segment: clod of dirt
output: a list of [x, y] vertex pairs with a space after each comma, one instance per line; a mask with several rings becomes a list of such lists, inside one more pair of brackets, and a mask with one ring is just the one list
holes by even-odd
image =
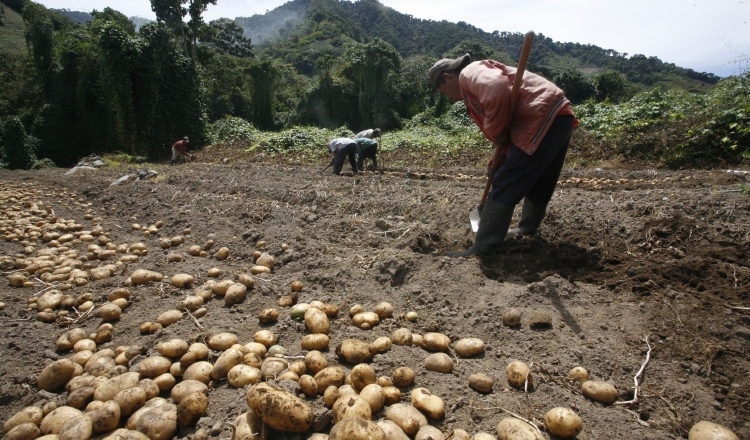
[[552, 326], [552, 318], [550, 314], [546, 313], [536, 313], [531, 316], [529, 320], [529, 324], [530, 328], [534, 329], [538, 329], [551, 328]]

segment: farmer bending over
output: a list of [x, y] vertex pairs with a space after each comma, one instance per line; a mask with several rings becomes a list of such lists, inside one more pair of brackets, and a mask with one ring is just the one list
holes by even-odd
[[188, 147], [189, 140], [186, 135], [182, 140], [176, 142], [172, 147], [172, 157], [170, 163], [173, 166], [179, 160], [183, 161], [183, 162], [187, 161], [188, 157], [189, 157], [186, 152], [187, 145]]
[[372, 139], [377, 138], [375, 137], [380, 138], [381, 134], [381, 132], [380, 128], [377, 128], [373, 129], [368, 129], [360, 132], [355, 135], [355, 139], [362, 138]]
[[[456, 59], [441, 59], [431, 67], [428, 74], [430, 83], [453, 102], [463, 101], [470, 115], [487, 139], [504, 148], [501, 165], [492, 176], [492, 189], [485, 203], [473, 246], [464, 252], [448, 252], [449, 256], [491, 255], [507, 236], [530, 235], [538, 229], [546, 213], [546, 207], [554, 192], [577, 120], [562, 90], [541, 76], [528, 72], [524, 74], [515, 109], [511, 121], [509, 117], [510, 96], [516, 69], [492, 60], [472, 61], [467, 54]], [[514, 208], [523, 198], [524, 202], [521, 218], [517, 228], [509, 230]]]
[[328, 147], [330, 151], [334, 156], [331, 162], [333, 165], [333, 174], [339, 175], [343, 167], [344, 162], [347, 157], [352, 168], [352, 173], [357, 174], [357, 165], [355, 159], [355, 155], [357, 148], [357, 144], [353, 139], [347, 138], [336, 138], [329, 142]]
[[377, 171], [377, 160], [378, 144], [375, 140], [367, 138], [355, 138], [357, 157], [357, 169], [361, 171], [363, 170], [363, 163], [365, 159], [371, 159], [373, 163], [372, 169]]

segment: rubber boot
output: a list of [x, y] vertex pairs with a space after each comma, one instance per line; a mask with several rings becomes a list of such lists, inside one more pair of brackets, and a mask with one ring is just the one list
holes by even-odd
[[503, 243], [510, 224], [515, 206], [487, 199], [484, 206], [473, 246], [464, 252], [449, 252], [447, 256], [454, 257], [458, 256], [465, 257], [471, 256], [476, 254], [480, 256], [488, 256], [493, 254], [497, 247]]
[[509, 230], [506, 238], [510, 239], [519, 236], [531, 235], [534, 234], [541, 224], [546, 214], [546, 206], [538, 206], [531, 203], [528, 198], [524, 198], [524, 202], [521, 217], [517, 227]]
[[333, 169], [333, 174], [336, 175], [340, 175], [340, 173], [343, 167], [343, 164], [334, 164]]

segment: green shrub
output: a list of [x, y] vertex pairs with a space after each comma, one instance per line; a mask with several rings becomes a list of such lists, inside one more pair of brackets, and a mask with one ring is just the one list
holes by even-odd
[[208, 126], [208, 138], [211, 143], [228, 142], [238, 140], [252, 139], [258, 132], [251, 123], [239, 117], [230, 116], [226, 116], [216, 121]]
[[741, 163], [750, 160], [750, 80], [746, 74], [738, 77], [731, 77], [721, 82], [708, 94], [699, 94], [673, 90], [667, 92], [655, 91], [640, 93], [627, 102], [622, 104], [600, 103], [588, 103], [576, 106], [574, 110], [583, 132], [576, 137], [583, 141], [574, 146], [574, 154], [602, 161], [617, 156], [627, 159], [655, 160], [666, 166], [675, 167], [697, 164]]
[[16, 115], [7, 119], [3, 125], [3, 143], [4, 159], [9, 169], [29, 169], [36, 162], [36, 158], [35, 154], [39, 143], [38, 139], [27, 135], [24, 127], [21, 121]]

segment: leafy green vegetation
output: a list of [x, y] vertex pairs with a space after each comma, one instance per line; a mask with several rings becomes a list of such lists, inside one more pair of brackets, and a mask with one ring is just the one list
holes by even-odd
[[659, 162], [666, 166], [674, 167], [696, 164], [742, 163], [750, 160], [750, 77], [747, 73], [738, 77], [732, 77], [719, 83], [708, 95], [675, 90], [664, 92], [656, 90], [639, 94], [624, 104], [598, 103], [591, 102], [577, 106], [575, 110], [584, 133], [582, 141], [576, 145], [576, 153], [585, 157], [601, 160], [617, 156], [624, 159], [640, 159]]
[[[518, 58], [523, 42], [522, 33], [486, 32], [469, 24], [421, 20], [384, 6], [377, 1], [293, 0], [265, 14], [234, 20], [223, 19], [205, 23], [201, 15], [214, 0], [151, 0], [158, 21], [137, 28], [130, 19], [110, 8], [73, 17], [92, 17], [83, 25], [28, 0], [6, 0], [0, 28], [0, 80], [9, 87], [0, 88], [0, 122], [31, 140], [27, 143], [0, 139], [0, 162], [28, 167], [44, 157], [63, 167], [74, 163], [82, 156], [118, 152], [151, 160], [165, 159], [173, 142], [188, 134], [193, 149], [210, 145], [214, 160], [232, 148], [245, 160], [277, 160], [298, 163], [316, 163], [328, 156], [325, 146], [330, 139], [377, 126], [384, 130], [380, 148], [391, 164], [434, 166], [445, 164], [482, 166], [491, 148], [460, 104], [453, 105], [429, 87], [425, 72], [440, 57], [470, 53], [473, 59], [494, 59], [511, 65]], [[653, 57], [625, 54], [591, 45], [558, 42], [539, 33], [528, 69], [549, 78], [567, 92], [581, 121], [571, 153], [580, 162], [611, 159], [644, 160], [674, 167], [692, 164], [744, 163], [749, 160], [747, 75], [719, 82], [717, 76], [681, 68]]]

